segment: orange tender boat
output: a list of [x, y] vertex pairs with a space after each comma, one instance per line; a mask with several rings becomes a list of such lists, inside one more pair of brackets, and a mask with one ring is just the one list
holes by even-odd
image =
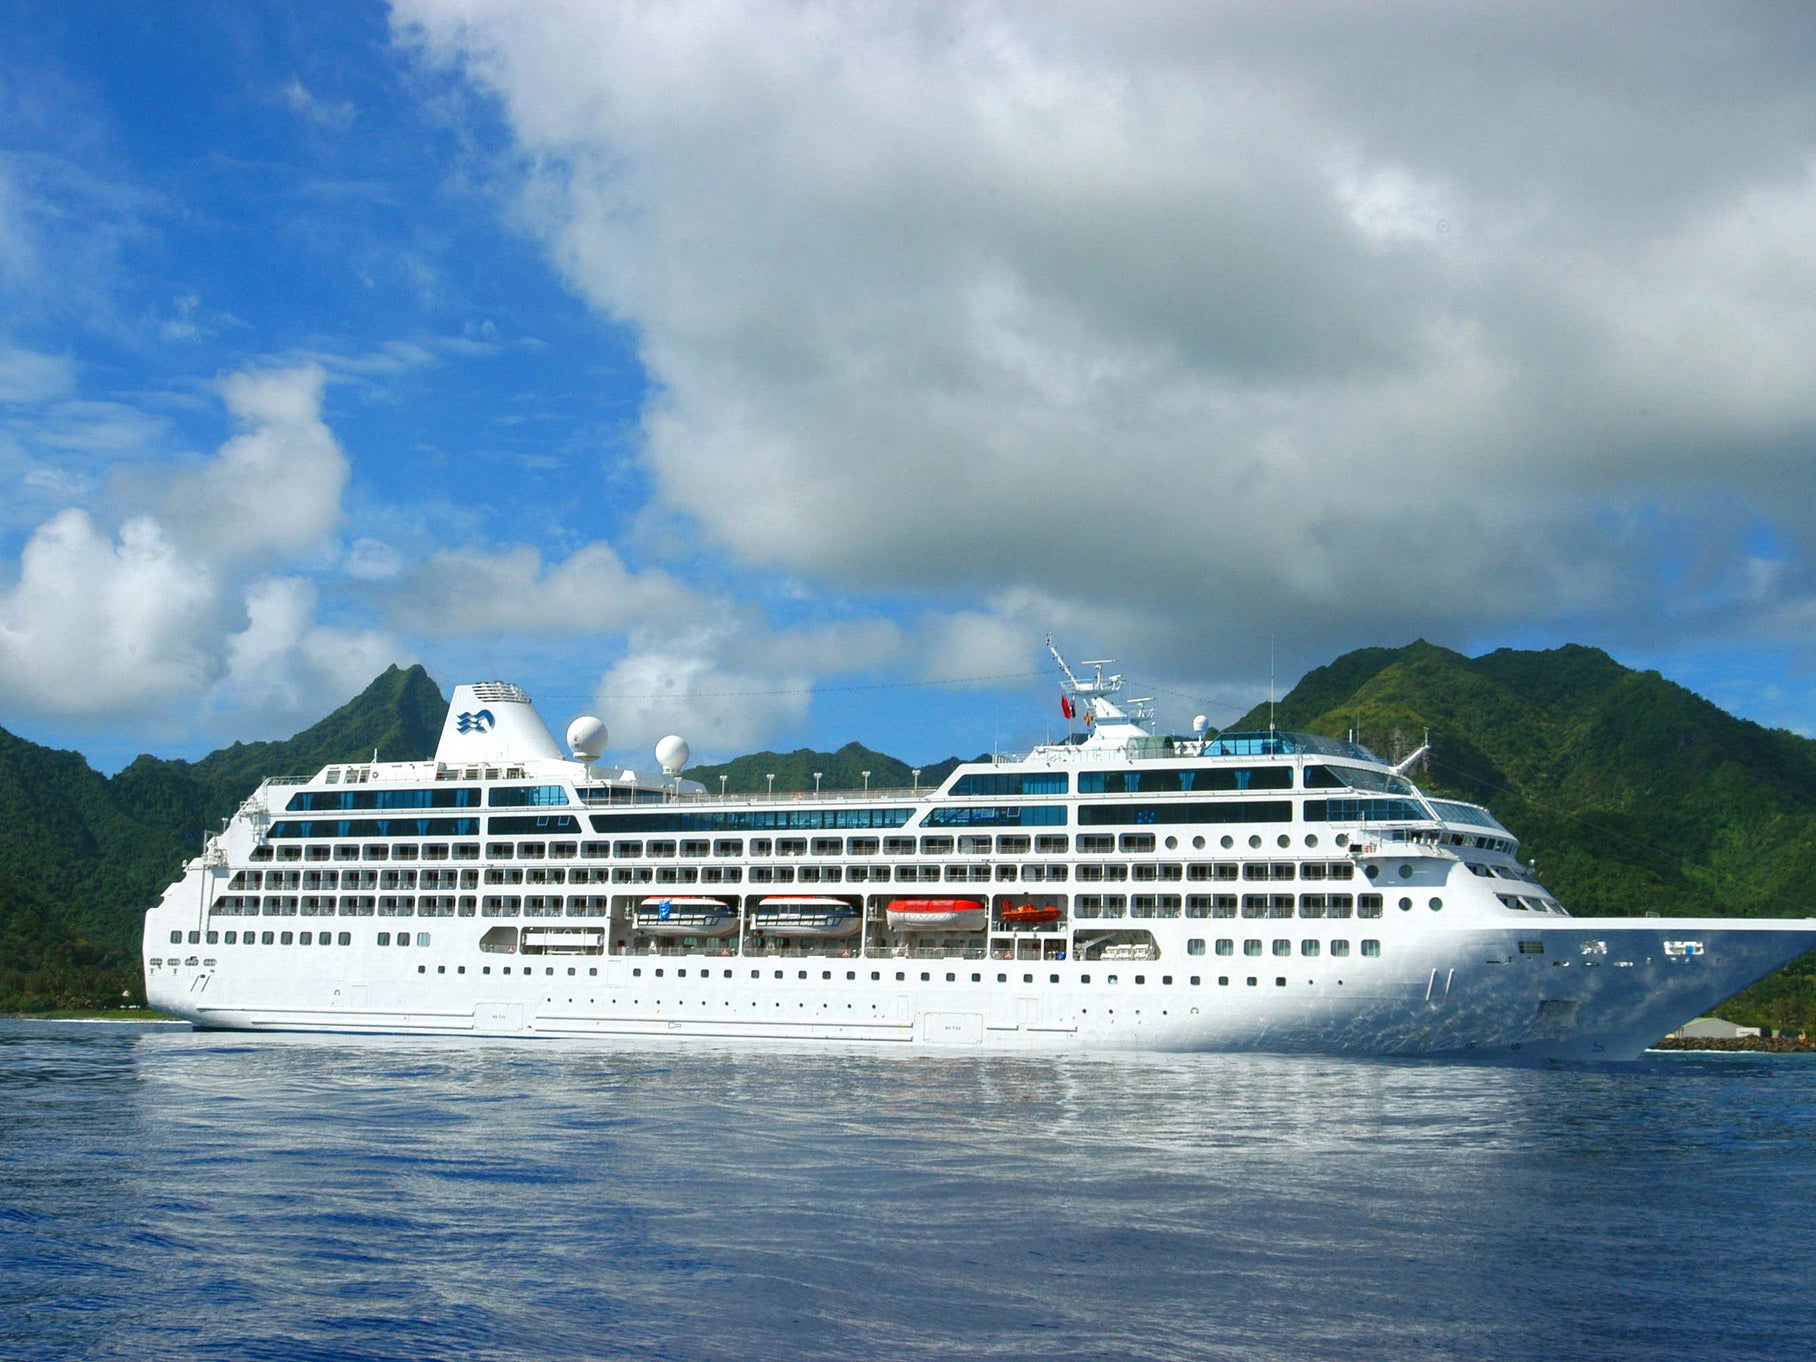
[[1041, 925], [1058, 921], [1062, 915], [1060, 908], [1055, 905], [1026, 904], [1004, 906], [1000, 911], [1000, 919], [1004, 926]]
[[888, 927], [898, 931], [931, 931], [935, 930], [978, 931], [987, 928], [988, 912], [984, 902], [972, 899], [942, 898], [898, 899], [889, 903], [886, 912]]

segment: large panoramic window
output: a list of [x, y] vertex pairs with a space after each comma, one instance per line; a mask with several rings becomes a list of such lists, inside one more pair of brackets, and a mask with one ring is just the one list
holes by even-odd
[[1293, 771], [1288, 765], [1256, 767], [1117, 769], [1080, 772], [1078, 786], [1080, 794], [1107, 793], [1160, 793], [1209, 791], [1290, 789], [1293, 785]]
[[772, 830], [825, 830], [904, 827], [915, 811], [910, 808], [858, 808], [685, 811], [591, 815], [594, 831], [605, 834], [640, 832], [726, 832]]
[[495, 807], [555, 806], [564, 806], [570, 803], [566, 789], [558, 785], [521, 786], [494, 787], [488, 793], [488, 803]]
[[303, 790], [292, 795], [286, 806], [287, 811], [313, 812], [429, 808], [478, 807], [480, 791], [475, 787], [439, 787], [431, 789], [392, 790], [365, 788], [346, 788], [334, 790]]
[[1431, 821], [1432, 816], [1423, 805], [1413, 800], [1384, 798], [1305, 800], [1303, 817], [1306, 821], [1357, 822], [1386, 822]]
[[983, 806], [942, 807], [932, 810], [924, 820], [923, 826], [990, 828], [1040, 826], [1058, 826], [1066, 824], [1066, 809], [1064, 805]]
[[1223, 801], [1139, 804], [1084, 805], [1079, 808], [1079, 824], [1087, 825], [1292, 822], [1293, 806], [1290, 801]]
[[1007, 773], [966, 773], [957, 778], [949, 794], [955, 796], [987, 796], [996, 797], [1046, 795], [1062, 795], [1068, 793], [1068, 775], [1063, 772], [1041, 772]]
[[273, 838], [354, 838], [415, 837], [438, 835], [476, 836], [479, 832], [479, 820], [475, 818], [387, 818], [381, 819], [308, 820], [279, 820], [271, 825], [269, 836]]

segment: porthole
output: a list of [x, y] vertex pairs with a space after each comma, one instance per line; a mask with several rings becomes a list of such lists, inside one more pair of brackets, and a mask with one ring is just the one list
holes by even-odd
[[1369, 880], [1375, 880], [1379, 874], [1379, 866], [1375, 864], [1367, 864], [1364, 869], [1364, 873]]
[[1192, 844], [1194, 849], [1201, 850], [1205, 848], [1206, 844], [1206, 840], [1201, 834], [1193, 837]]
[[1283, 849], [1290, 847], [1291, 839], [1289, 834], [1280, 834], [1277, 838], [1277, 846]]
[[1167, 850], [1173, 850], [1177, 848], [1178, 844], [1177, 837], [1169, 834], [1164, 840], [1164, 845]]
[[1248, 840], [1248, 845], [1252, 848], [1259, 848], [1262, 844], [1262, 838], [1257, 834], [1252, 834]]
[[1221, 837], [1220, 842], [1221, 847], [1225, 849], [1231, 849], [1234, 845], [1233, 837], [1226, 834]]
[[1340, 833], [1335, 836], [1335, 844], [1340, 847], [1347, 846], [1349, 841], [1348, 833]]
[[1398, 902], [1399, 908], [1403, 911], [1409, 911], [1413, 905], [1413, 900], [1409, 897], [1401, 897]]
[[1305, 845], [1309, 848], [1314, 848], [1318, 846], [1318, 838], [1316, 834], [1307, 834], [1305, 838]]
[[1442, 910], [1443, 905], [1442, 897], [1432, 897], [1429, 901], [1429, 908], [1434, 912]]
[[1403, 879], [1410, 879], [1413, 873], [1412, 867], [1408, 864], [1401, 864], [1398, 869], [1399, 876]]

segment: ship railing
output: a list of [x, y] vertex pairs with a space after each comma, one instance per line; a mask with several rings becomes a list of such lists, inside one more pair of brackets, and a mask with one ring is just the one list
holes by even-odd
[[894, 801], [912, 802], [932, 795], [937, 787], [928, 783], [916, 787], [873, 786], [867, 791], [861, 789], [791, 790], [778, 789], [774, 792], [728, 792], [722, 795], [716, 790], [697, 792], [673, 792], [654, 798], [651, 791], [644, 791], [641, 798], [629, 787], [604, 793], [589, 791], [582, 795], [582, 803], [588, 807], [611, 808], [647, 807], [653, 809], [663, 805], [682, 804], [692, 806], [773, 806], [777, 804], [869, 804]]

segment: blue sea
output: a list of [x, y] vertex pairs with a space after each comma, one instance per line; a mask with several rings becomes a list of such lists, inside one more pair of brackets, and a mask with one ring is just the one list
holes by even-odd
[[25, 1359], [278, 1358], [1207, 1358], [1780, 1359], [1816, 1357], [1816, 1062], [1801, 1057], [1663, 1056], [1623, 1069], [1526, 1069], [1264, 1057], [968, 1057], [734, 1049], [605, 1049], [558, 1044], [200, 1034], [176, 1027], [0, 1021], [0, 1356]]

